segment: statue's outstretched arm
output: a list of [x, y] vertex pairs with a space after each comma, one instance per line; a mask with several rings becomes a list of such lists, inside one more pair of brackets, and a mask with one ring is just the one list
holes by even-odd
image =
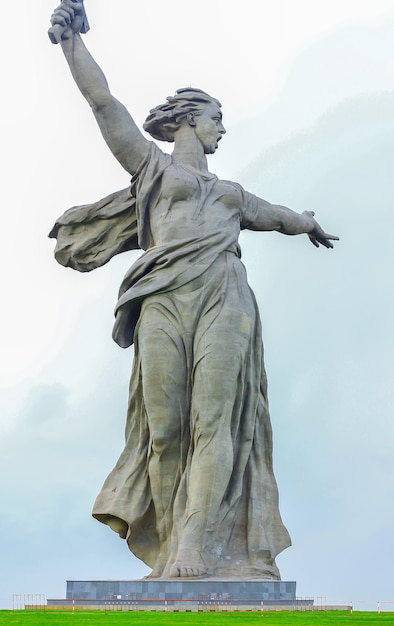
[[114, 98], [111, 93], [106, 79], [101, 69], [86, 48], [79, 33], [83, 16], [80, 12], [82, 3], [64, 0], [60, 6], [55, 10], [51, 18], [52, 26], [59, 25], [65, 27], [60, 43], [75, 81], [81, 92], [91, 106], [103, 136], [111, 151], [125, 169], [131, 174], [135, 173], [148, 153], [150, 143], [142, 134], [124, 105]]
[[340, 240], [337, 236], [331, 235], [325, 232], [314, 218], [315, 213], [312, 211], [305, 211], [300, 214], [284, 206], [272, 204], [262, 199], [248, 194], [252, 200], [249, 204], [249, 207], [243, 227], [251, 230], [270, 231], [276, 231], [288, 235], [307, 234], [312, 244], [318, 247], [322, 245], [327, 248], [333, 248], [332, 240]]

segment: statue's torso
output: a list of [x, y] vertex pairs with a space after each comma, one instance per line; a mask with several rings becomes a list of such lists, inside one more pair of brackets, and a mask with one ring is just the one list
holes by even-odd
[[238, 239], [240, 228], [241, 196], [235, 184], [219, 180], [214, 174], [204, 174], [174, 162], [163, 173], [159, 187], [152, 196], [149, 208], [150, 227], [153, 246], [173, 243], [186, 239], [203, 238], [212, 233], [220, 231], [227, 235], [232, 233], [234, 244]]

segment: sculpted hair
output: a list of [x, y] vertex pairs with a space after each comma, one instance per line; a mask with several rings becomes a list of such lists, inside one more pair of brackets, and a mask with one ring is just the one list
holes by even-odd
[[160, 105], [150, 110], [150, 114], [146, 119], [143, 128], [155, 139], [162, 141], [173, 142], [175, 132], [189, 113], [197, 113], [202, 111], [205, 105], [213, 103], [221, 107], [221, 103], [219, 101], [200, 89], [188, 87], [177, 90], [174, 96], [170, 96], [166, 98], [166, 103]]

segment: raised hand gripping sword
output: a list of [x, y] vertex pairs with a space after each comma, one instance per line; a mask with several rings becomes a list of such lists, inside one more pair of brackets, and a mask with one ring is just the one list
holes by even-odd
[[[63, 26], [58, 24], [51, 27], [48, 31], [48, 35], [52, 43], [56, 44], [60, 43], [63, 34], [68, 27], [69, 26]], [[88, 32], [90, 28], [87, 17], [84, 7], [83, 2], [85, 0], [73, 0], [73, 4], [77, 3], [81, 5], [81, 13], [83, 17], [83, 21], [79, 32], [84, 34]]]

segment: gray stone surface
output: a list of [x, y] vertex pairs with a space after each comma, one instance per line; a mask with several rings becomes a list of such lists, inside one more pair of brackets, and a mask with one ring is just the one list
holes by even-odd
[[103, 73], [84, 46], [80, 33], [84, 13], [73, 10], [65, 0], [52, 16], [52, 27], [62, 26], [61, 45], [77, 85], [90, 104], [104, 138], [115, 157], [132, 176], [132, 186], [94, 204], [70, 210], [57, 221], [50, 235], [57, 238], [56, 258], [62, 264], [84, 272], [97, 268], [119, 252], [138, 247], [145, 251], [127, 273], [121, 285], [113, 337], [124, 348], [134, 343], [135, 353], [130, 392], [124, 450], [96, 500], [93, 515], [125, 538], [131, 551], [152, 568], [152, 578], [185, 578], [209, 575], [237, 578], [280, 579], [274, 557], [291, 543], [279, 513], [277, 488], [272, 465], [272, 440], [259, 313], [240, 258], [239, 230], [276, 231], [290, 235], [306, 233], [315, 246], [333, 247], [330, 238], [315, 221], [312, 212], [297, 213], [285, 207], [272, 204], [209, 172], [206, 155], [214, 153], [225, 132], [219, 101], [200, 90], [186, 87], [151, 112], [143, 127], [156, 139], [175, 142], [172, 156], [164, 153], [140, 132], [126, 108], [111, 95]]
[[181, 580], [177, 581], [171, 580], [143, 580], [117, 581], [67, 581], [67, 599], [86, 600], [104, 600], [121, 595], [123, 599], [136, 593], [140, 599], [193, 600], [202, 595], [229, 595], [232, 600], [251, 601], [294, 601], [296, 597], [296, 583], [281, 581], [257, 581]]

